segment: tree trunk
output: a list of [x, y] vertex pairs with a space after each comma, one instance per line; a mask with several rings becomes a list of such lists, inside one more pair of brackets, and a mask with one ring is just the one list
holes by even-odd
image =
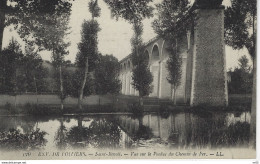
[[256, 70], [257, 68], [256, 63], [257, 55], [255, 55], [255, 57], [253, 59], [253, 84], [252, 95], [251, 112], [250, 135], [250, 145], [255, 148], [256, 148], [256, 88], [257, 90], [256, 85]]
[[87, 56], [85, 67], [83, 80], [79, 91], [78, 106], [79, 109], [82, 110], [82, 102], [84, 90], [87, 78], [88, 72], [88, 58]]
[[139, 98], [139, 102], [140, 106], [143, 106], [143, 97], [141, 95]]
[[173, 93], [174, 91], [173, 97], [174, 105], [176, 105], [176, 91], [177, 87], [174, 87], [173, 91], [174, 89]]
[[4, 31], [5, 23], [4, 25], [5, 21], [5, 12], [7, 4], [7, 0], [0, 0], [0, 52], [2, 49], [3, 35]]
[[59, 71], [60, 85], [60, 95], [61, 101], [60, 108], [62, 112], [64, 108], [63, 102], [64, 103], [63, 87], [63, 85], [62, 72], [62, 68], [61, 63], [59, 67]]
[[34, 76], [35, 92], [36, 94], [37, 104], [36, 103], [37, 107], [39, 105], [38, 100], [38, 92], [36, 80], [35, 75]]
[[253, 54], [250, 55], [253, 56], [253, 81], [252, 96], [251, 111], [251, 115], [250, 132], [250, 145], [254, 148], [256, 148], [256, 88], [256, 80], [257, 60], [256, 47], [255, 26], [255, 13], [253, 13], [253, 37]]

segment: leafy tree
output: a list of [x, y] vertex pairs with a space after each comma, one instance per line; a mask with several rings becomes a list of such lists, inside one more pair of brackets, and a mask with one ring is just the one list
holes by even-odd
[[[189, 1], [187, 0], [163, 0], [160, 4], [156, 4], [156, 8], [158, 12], [157, 14], [157, 18], [152, 22], [152, 26], [156, 34], [168, 41], [169, 41], [171, 46], [174, 47], [176, 42], [175, 41], [186, 33], [188, 29], [190, 21], [186, 20], [186, 17], [190, 8]], [[189, 14], [190, 19], [193, 19], [194, 14], [190, 13]]]
[[44, 78], [46, 78], [48, 73], [46, 69], [46, 68], [43, 67], [43, 61], [41, 57], [38, 53], [34, 51], [35, 47], [28, 47], [28, 45], [25, 51], [25, 56], [23, 57], [23, 61], [22, 70], [27, 80], [26, 81], [27, 84], [25, 89], [27, 90], [25, 91], [35, 92], [37, 95], [38, 91], [41, 92], [45, 90], [44, 82]]
[[[28, 38], [35, 40], [40, 39], [36, 42], [41, 42], [42, 30], [45, 28], [39, 28], [42, 26], [38, 26], [44, 22], [50, 25], [52, 24], [52, 22], [44, 19], [47, 15], [54, 16], [61, 16], [67, 13], [70, 13], [71, 9], [71, 3], [68, 2], [71, 0], [26, 0], [22, 1], [18, 0], [1, 0], [0, 3], [0, 51], [2, 47], [3, 32], [6, 25], [14, 24], [20, 35], [22, 39], [28, 40]], [[12, 3], [6, 3], [10, 1]]]
[[[173, 94], [172, 97], [174, 101], [174, 105], [176, 105], [176, 91], [180, 84], [181, 84], [182, 68], [181, 70], [182, 64], [182, 59], [180, 55], [178, 54], [178, 50], [174, 50], [170, 49], [169, 51], [171, 52], [168, 60], [167, 61], [167, 66], [168, 74], [167, 78], [168, 82], [172, 85]], [[177, 49], [177, 47], [174, 48]]]
[[94, 69], [97, 61], [98, 59], [98, 51], [97, 46], [98, 42], [97, 39], [97, 35], [100, 30], [98, 22], [93, 18], [98, 17], [99, 17], [100, 13], [100, 9], [98, 6], [97, 0], [93, 1], [93, 0], [89, 2], [89, 11], [90, 11], [92, 15], [92, 19], [88, 21], [85, 20], [82, 25], [82, 29], [81, 33], [82, 39], [81, 37], [81, 42], [78, 44], [79, 52], [76, 59], [77, 65], [78, 66], [80, 70], [84, 72], [83, 77], [81, 81], [81, 85], [79, 89], [78, 100], [78, 108], [82, 110], [82, 101], [84, 94], [84, 89], [86, 84], [88, 73]]
[[[69, 18], [71, 10], [71, 2], [64, 0], [34, 0], [28, 1], [10, 0], [11, 5], [7, 6], [7, 0], [2, 0], [1, 3], [4, 4], [0, 6], [0, 15], [1, 19], [0, 30], [1, 38], [3, 31], [5, 24], [4, 25], [6, 13], [8, 17], [6, 25], [13, 24], [15, 25], [15, 28], [22, 39], [28, 43], [37, 45], [39, 50], [43, 50], [44, 49], [52, 51], [55, 62], [55, 66], [60, 70], [60, 91], [59, 95], [61, 99], [61, 109], [63, 109], [63, 99], [64, 101], [62, 78], [62, 69], [61, 65], [63, 58], [63, 56], [67, 54], [66, 48], [70, 45], [62, 39], [68, 34], [68, 29]], [[1, 39], [0, 37], [1, 41], [2, 44], [2, 37]]]
[[2, 75], [2, 86], [4, 93], [9, 92], [11, 92], [15, 97], [15, 108], [16, 106], [16, 96], [18, 93], [19, 80], [20, 80], [19, 72], [18, 72], [20, 67], [21, 67], [23, 56], [23, 54], [21, 50], [21, 46], [16, 40], [12, 39], [9, 44], [7, 48], [3, 50], [1, 55], [2, 61], [1, 59]]
[[228, 86], [229, 92], [229, 93], [242, 94], [252, 93], [252, 87], [253, 79], [252, 72], [251, 68], [248, 63], [248, 59], [244, 54], [239, 60], [239, 67], [235, 68], [234, 71], [229, 71], [229, 72], [231, 76], [231, 81]]
[[8, 47], [3, 50], [1, 56], [0, 55], [1, 58], [0, 63], [1, 61], [0, 68], [1, 66], [0, 72], [1, 70], [1, 90], [3, 93], [7, 93], [10, 92], [14, 93], [18, 91], [17, 85], [17, 81], [18, 69], [21, 64], [22, 58], [23, 58], [23, 54], [21, 50], [21, 46], [16, 40], [12, 39], [9, 43]]
[[253, 85], [252, 96], [251, 115], [252, 119], [251, 124], [251, 142], [252, 140], [255, 144], [256, 126], [256, 56], [256, 32], [257, 10], [257, 1], [255, 0], [231, 0], [231, 6], [226, 8], [225, 13], [225, 40], [226, 44], [234, 48], [235, 49], [241, 49], [245, 47], [248, 51], [253, 60]]
[[[190, 8], [188, 0], [163, 0], [163, 2], [159, 4], [155, 5], [158, 11], [157, 18], [153, 21], [152, 26], [155, 32], [160, 36], [169, 42], [169, 47], [167, 47], [167, 50], [170, 54], [167, 63], [168, 76], [167, 78], [168, 82], [172, 85], [172, 90], [174, 103], [176, 106], [176, 91], [180, 84], [180, 82], [182, 74], [181, 65], [182, 67], [182, 59], [179, 52], [178, 44], [178, 40], [187, 32], [189, 25], [189, 21], [186, 20], [187, 15]], [[193, 15], [192, 13], [188, 13], [190, 14], [190, 19], [192, 19]]]
[[153, 7], [149, 6], [149, 3], [153, 1], [151, 0], [133, 0], [129, 1], [115, 0], [104, 0], [108, 5], [111, 11], [113, 17], [116, 17], [117, 21], [119, 17], [120, 17], [128, 21], [130, 22], [128, 23], [135, 24], [133, 23], [138, 22], [142, 21], [143, 18], [149, 18], [154, 15], [152, 15]]
[[111, 94], [115, 94], [119, 93], [121, 85], [119, 79], [118, 80], [120, 66], [118, 60], [118, 59], [111, 55], [104, 55], [106, 56], [101, 56], [100, 59], [99, 63], [98, 63], [94, 73], [95, 89], [97, 94], [106, 94], [110, 93]]
[[141, 22], [137, 23], [134, 23], [133, 25], [134, 35], [131, 41], [132, 47], [132, 62], [134, 66], [133, 70], [133, 76], [132, 74], [133, 81], [132, 83], [133, 87], [139, 91], [139, 102], [142, 107], [143, 105], [143, 97], [148, 95], [152, 92], [152, 88], [151, 84], [153, 80], [153, 77], [149, 69], [148, 65], [148, 61], [145, 55], [143, 55], [145, 49], [144, 48], [144, 43], [143, 45], [141, 36], [143, 32], [143, 26]]
[[135, 60], [136, 61], [134, 66], [133, 73], [133, 84], [132, 82], [133, 87], [139, 91], [139, 100], [141, 105], [143, 105], [143, 99], [142, 101], [143, 96], [148, 95], [151, 91], [151, 87], [150, 85], [153, 79], [151, 73], [148, 68], [148, 64], [145, 64], [145, 63], [142, 56], [143, 50], [144, 50], [141, 36], [143, 32], [143, 27], [142, 22], [143, 18], [149, 18], [153, 15], [152, 10], [153, 12], [153, 7], [149, 6], [149, 3], [153, 1], [151, 0], [137, 0], [127, 1], [115, 0], [111, 1], [107, 0], [103, 0], [109, 5], [109, 7], [111, 10], [112, 16], [116, 17], [117, 20], [120, 17], [126, 20], [133, 25], [134, 35], [131, 41], [132, 48], [132, 52], [133, 60]]

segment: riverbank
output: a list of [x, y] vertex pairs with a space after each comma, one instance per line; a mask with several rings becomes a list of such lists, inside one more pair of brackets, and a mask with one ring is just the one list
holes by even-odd
[[[32, 115], [39, 116], [62, 115], [84, 114], [95, 113], [134, 113], [134, 108], [138, 108], [134, 105], [136, 105], [138, 101], [138, 97], [133, 96], [129, 96], [119, 95], [118, 96], [110, 95], [101, 96], [97, 95], [88, 97], [84, 99], [83, 104], [83, 109], [79, 110], [77, 107], [77, 99], [69, 97], [70, 98], [65, 99], [64, 108], [63, 110], [60, 109], [60, 105], [58, 99], [53, 97], [56, 95], [38, 95], [38, 105], [33, 101], [36, 99], [29, 100], [35, 103], [26, 102], [31, 96], [21, 95], [18, 99], [18, 101], [16, 108], [13, 103], [11, 104], [9, 100], [4, 104], [3, 98], [2, 100], [1, 98], [0, 115]], [[193, 107], [183, 104], [177, 104], [176, 106], [169, 100], [165, 99], [149, 98], [151, 97], [144, 98], [144, 109], [140, 112], [152, 112], [159, 113], [163, 114], [171, 112], [191, 112], [195, 113], [212, 112], [219, 111], [217, 112], [236, 111], [240, 112], [245, 111], [251, 111], [251, 95], [229, 95], [229, 106], [225, 107], [211, 107], [204, 105]], [[8, 99], [8, 96], [5, 96], [6, 100]]]

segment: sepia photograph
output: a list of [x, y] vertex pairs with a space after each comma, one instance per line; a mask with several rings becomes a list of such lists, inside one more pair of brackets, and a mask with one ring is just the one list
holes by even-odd
[[[157, 159], [257, 159], [256, 131], [257, 113], [256, 96], [257, 42], [257, 0], [0, 0], [0, 161], [21, 160], [17, 164], [26, 164], [26, 160], [58, 160]], [[8, 162], [1, 164], [16, 164]]]

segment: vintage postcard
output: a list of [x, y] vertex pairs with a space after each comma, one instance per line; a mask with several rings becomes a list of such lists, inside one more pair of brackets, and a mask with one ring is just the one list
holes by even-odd
[[256, 56], [257, 0], [92, 0], [0, 0], [0, 160], [72, 160], [105, 159], [256, 159]]

